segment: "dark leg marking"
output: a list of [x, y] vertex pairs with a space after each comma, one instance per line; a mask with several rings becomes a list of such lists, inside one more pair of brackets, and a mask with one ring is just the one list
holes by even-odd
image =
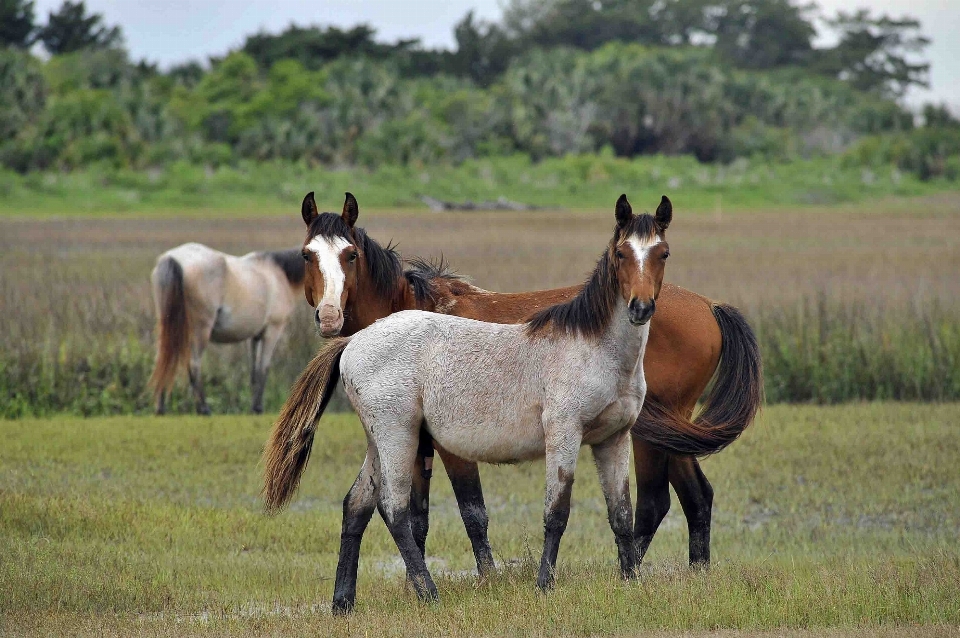
[[565, 530], [569, 518], [573, 479], [573, 474], [559, 468], [558, 473], [559, 491], [557, 497], [547, 510], [544, 520], [544, 548], [536, 585], [543, 591], [552, 589], [555, 583], [555, 570], [561, 538]]
[[712, 510], [714, 492], [712, 486], [705, 476], [696, 458], [692, 457], [672, 457], [669, 466], [669, 477], [687, 519], [689, 535], [689, 560], [691, 566], [701, 568], [709, 567], [710, 559], [710, 545]]

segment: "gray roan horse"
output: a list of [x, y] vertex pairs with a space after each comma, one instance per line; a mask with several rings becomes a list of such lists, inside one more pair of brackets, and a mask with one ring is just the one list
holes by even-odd
[[231, 343], [251, 340], [252, 368], [251, 372], [252, 412], [262, 413], [264, 388], [270, 363], [278, 342], [292, 313], [303, 293], [304, 263], [299, 249], [271, 252], [255, 252], [239, 257], [223, 253], [198, 243], [187, 243], [167, 251], [159, 257], [151, 276], [153, 294], [157, 315], [157, 357], [150, 383], [155, 392], [157, 414], [164, 414], [166, 393], [171, 389], [180, 366], [188, 364], [190, 382], [196, 397], [198, 414], [209, 414], [201, 377], [201, 359], [208, 342]]
[[[421, 599], [435, 599], [438, 593], [412, 532], [410, 516], [411, 485], [421, 428], [425, 428], [438, 446], [462, 458], [491, 463], [510, 463], [546, 456], [545, 539], [537, 584], [542, 590], [552, 587], [560, 540], [567, 523], [578, 450], [584, 443], [592, 447], [624, 577], [635, 574], [639, 557], [634, 539], [629, 485], [630, 427], [638, 417], [646, 390], [643, 355], [669, 249], [663, 238], [669, 219], [634, 215], [624, 195], [617, 201], [615, 233], [588, 282], [573, 300], [541, 310], [527, 324], [503, 325], [420, 311], [398, 312], [349, 337], [332, 339], [316, 357], [326, 365], [310, 365], [295, 385], [266, 446], [264, 497], [268, 510], [278, 510], [292, 497], [308, 459], [317, 422], [340, 377], [366, 432], [369, 447], [361, 471], [344, 500], [341, 545], [333, 603], [334, 612], [347, 612], [354, 607], [361, 537], [377, 505], [404, 559], [408, 576]], [[318, 384], [325, 389], [321, 396], [303, 396]]]

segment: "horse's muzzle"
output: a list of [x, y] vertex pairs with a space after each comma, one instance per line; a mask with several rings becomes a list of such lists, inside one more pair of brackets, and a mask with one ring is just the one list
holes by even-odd
[[649, 301], [643, 302], [635, 298], [630, 301], [628, 308], [628, 316], [631, 323], [636, 326], [641, 326], [649, 322], [655, 312], [656, 308], [655, 300], [651, 299]]
[[322, 337], [333, 337], [338, 336], [343, 326], [344, 320], [343, 313], [341, 309], [335, 306], [329, 305], [324, 305], [316, 309], [315, 314], [315, 323]]

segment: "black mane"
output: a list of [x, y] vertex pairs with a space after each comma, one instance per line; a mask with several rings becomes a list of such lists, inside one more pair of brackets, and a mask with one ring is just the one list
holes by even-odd
[[373, 239], [360, 227], [350, 228], [340, 215], [332, 213], [322, 213], [312, 220], [308, 230], [308, 240], [318, 236], [331, 238], [340, 237], [356, 244], [366, 261], [368, 270], [377, 293], [385, 297], [390, 297], [395, 293], [397, 280], [404, 274], [401, 259], [394, 246], [389, 243], [385, 248]]
[[607, 250], [598, 262], [593, 272], [579, 293], [569, 301], [546, 308], [533, 315], [527, 324], [527, 333], [534, 334], [551, 324], [563, 334], [578, 335], [591, 338], [601, 335], [609, 324], [616, 306], [617, 297], [619, 292], [616, 271], [611, 261]]
[[[592, 338], [600, 336], [608, 327], [616, 307], [619, 293], [619, 284], [616, 269], [610, 257], [610, 250], [606, 250], [600, 258], [593, 272], [577, 295], [569, 301], [546, 308], [534, 314], [527, 323], [527, 333], [534, 334], [551, 324], [557, 330], [564, 334]], [[611, 242], [613, 247], [629, 236], [649, 237], [656, 236], [659, 231], [655, 219], [652, 215], [644, 214], [635, 216], [622, 227], [618, 227]]]
[[305, 275], [305, 263], [302, 257], [300, 248], [294, 248], [292, 249], [277, 251], [267, 251], [260, 254], [264, 257], [274, 262], [284, 273], [288, 281], [292, 284], [299, 284], [303, 282]]
[[412, 288], [416, 302], [421, 305], [429, 301], [436, 302], [436, 287], [434, 283], [434, 279], [443, 279], [462, 280], [461, 276], [454, 272], [441, 254], [440, 259], [428, 261], [418, 256], [408, 260], [409, 266], [404, 273], [404, 276]]

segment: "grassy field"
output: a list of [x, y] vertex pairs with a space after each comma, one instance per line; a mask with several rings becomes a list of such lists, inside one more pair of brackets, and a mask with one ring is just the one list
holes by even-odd
[[[832, 402], [859, 399], [960, 400], [960, 208], [960, 193], [946, 193], [921, 198], [880, 200], [867, 205], [691, 212], [687, 194], [670, 192], [677, 212], [669, 234], [673, 254], [666, 280], [742, 307], [758, 332], [766, 364], [769, 400]], [[185, 241], [199, 241], [234, 254], [299, 245], [303, 238], [298, 192], [285, 212], [259, 217], [232, 217], [221, 208], [191, 217], [0, 219], [0, 365], [0, 416], [14, 417], [64, 412], [92, 415], [150, 411], [150, 399], [144, 388], [153, 362], [153, 313], [148, 276], [158, 254]], [[613, 198], [589, 211], [470, 213], [377, 212], [360, 190], [361, 224], [382, 243], [394, 238], [404, 255], [446, 256], [456, 269], [484, 288], [503, 291], [531, 290], [581, 282], [607, 241], [612, 223]], [[208, 394], [214, 412], [247, 410], [248, 348], [212, 345], [204, 362]], [[278, 409], [290, 384], [318, 344], [304, 303], [277, 355], [266, 396], [268, 409]], [[636, 210], [652, 209], [659, 200], [660, 190], [629, 190]], [[342, 203], [342, 192], [320, 193], [321, 207], [336, 210]], [[190, 410], [183, 387], [177, 394], [175, 409]]]
[[534, 163], [525, 155], [468, 161], [458, 166], [385, 166], [372, 171], [360, 168], [327, 169], [295, 163], [244, 163], [216, 168], [177, 163], [162, 169], [139, 171], [98, 167], [68, 173], [38, 172], [21, 175], [0, 168], [0, 217], [71, 216], [178, 216], [204, 217], [211, 208], [236, 216], [261, 216], [266, 213], [281, 214], [293, 202], [297, 204], [307, 191], [338, 193], [351, 189], [366, 205], [383, 209], [426, 210], [421, 196], [457, 201], [506, 199], [536, 206], [591, 210], [622, 192], [635, 192], [639, 188], [685, 195], [687, 209], [706, 210], [856, 203], [885, 197], [926, 195], [958, 189], [958, 182], [945, 179], [922, 181], [891, 166], [870, 169], [835, 157], [785, 163], [740, 159], [730, 164], [701, 164], [691, 157], [646, 156], [629, 159], [603, 155], [586, 155], [547, 159]]
[[499, 572], [485, 583], [472, 574], [472, 556], [444, 472], [435, 475], [429, 552], [442, 597], [438, 606], [422, 606], [404, 585], [400, 560], [382, 521], [376, 516], [363, 545], [357, 615], [335, 620], [329, 612], [340, 526], [340, 502], [361, 462], [365, 442], [354, 416], [324, 418], [303, 488], [289, 511], [270, 519], [258, 510], [259, 453], [271, 423], [270, 417], [135, 417], [1, 421], [0, 452], [0, 634], [67, 635], [341, 635], [398, 636], [503, 634], [546, 635], [731, 630], [731, 635], [796, 635], [792, 630], [834, 628], [893, 635], [956, 635], [960, 619], [960, 475], [956, 463], [960, 450], [960, 405], [872, 404], [826, 407], [771, 406], [730, 450], [703, 463], [716, 491], [713, 568], [704, 574], [686, 569], [685, 526], [676, 503], [655, 540], [639, 581], [626, 583], [617, 578], [614, 547], [592, 461], [585, 452], [579, 465], [570, 524], [561, 549], [557, 590], [543, 597], [533, 587], [541, 541], [543, 463], [482, 469]]

